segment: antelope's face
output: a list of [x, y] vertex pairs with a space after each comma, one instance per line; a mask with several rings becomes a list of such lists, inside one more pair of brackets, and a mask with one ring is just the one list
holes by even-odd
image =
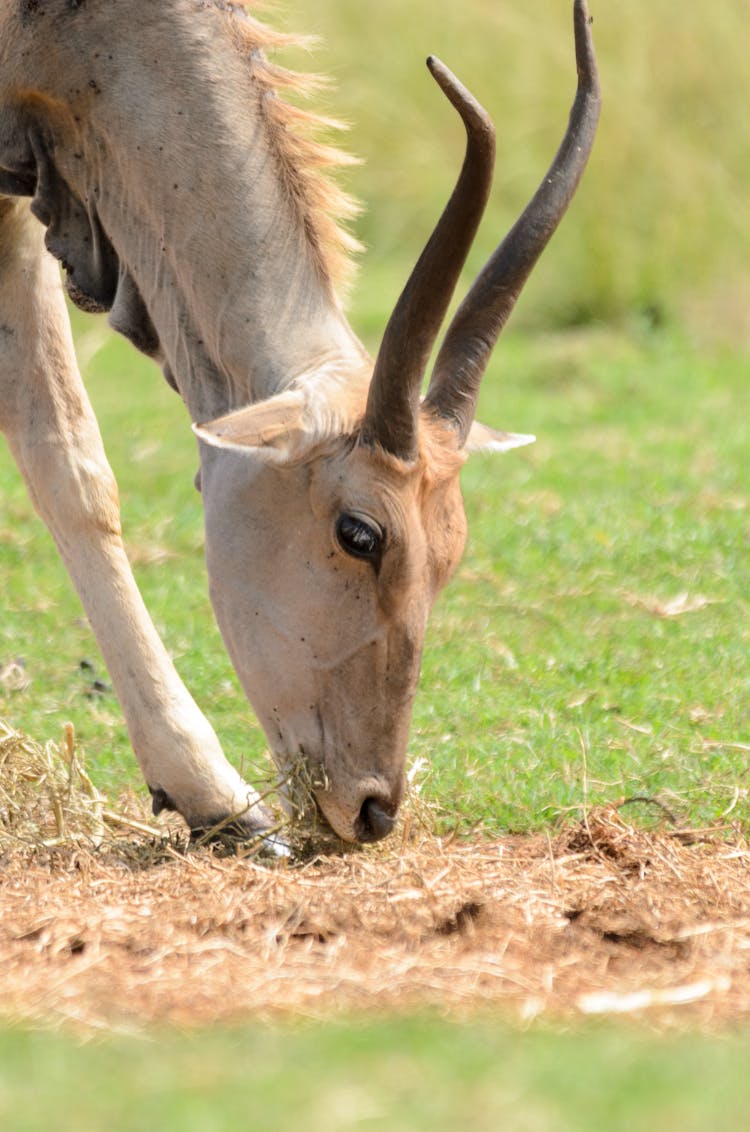
[[[235, 669], [267, 736], [282, 777], [303, 762], [319, 808], [336, 833], [345, 840], [373, 841], [390, 832], [402, 795], [407, 739], [427, 620], [436, 595], [454, 571], [463, 550], [466, 528], [457, 475], [463, 460], [450, 429], [426, 429], [418, 458], [408, 462], [348, 436], [290, 457], [273, 445], [245, 444], [244, 449], [203, 446], [202, 482], [206, 527], [206, 552], [212, 604]], [[245, 411], [245, 437], [252, 412]]]
[[567, 130], [559, 151], [529, 206], [488, 261], [453, 318], [439, 350], [424, 402], [420, 403], [421, 381], [489, 193], [494, 161], [494, 131], [486, 112], [439, 60], [428, 60], [433, 75], [461, 116], [468, 135], [466, 156], [457, 185], [389, 320], [365, 395], [360, 374], [311, 369], [276, 396], [195, 428], [202, 443], [202, 475], [211, 594], [217, 618], [242, 683], [259, 716], [283, 772], [301, 757], [307, 765], [320, 809], [342, 839], [372, 841], [389, 833], [401, 797], [407, 735], [428, 614], [438, 591], [456, 567], [466, 534], [457, 476], [465, 452], [476, 446], [502, 450], [534, 439], [494, 432], [474, 423], [479, 386], [492, 349], [529, 274], [571, 200], [593, 143], [601, 102], [586, 0], [573, 0], [578, 87]]

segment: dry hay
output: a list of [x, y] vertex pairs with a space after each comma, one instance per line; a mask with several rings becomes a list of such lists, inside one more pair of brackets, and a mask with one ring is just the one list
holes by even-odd
[[520, 1018], [642, 1011], [654, 1022], [722, 1023], [746, 1016], [750, 1008], [750, 848], [739, 836], [642, 830], [626, 822], [623, 807], [593, 810], [553, 835], [462, 841], [403, 831], [385, 847], [294, 863], [185, 847], [173, 833], [156, 830], [144, 815], [112, 809], [87, 781], [69, 731], [61, 748], [41, 748], [8, 729], [0, 731], [0, 781], [17, 791], [13, 803], [0, 791], [0, 1016], [41, 1022], [70, 1021], [83, 1028], [138, 1027], [156, 1019], [180, 1024], [421, 1007], [461, 1013], [498, 1008]]

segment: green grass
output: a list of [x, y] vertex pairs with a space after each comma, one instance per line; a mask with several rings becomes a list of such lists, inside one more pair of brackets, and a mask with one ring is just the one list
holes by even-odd
[[747, 1041], [741, 1036], [698, 1040], [689, 1036], [654, 1039], [629, 1029], [585, 1028], [572, 1035], [545, 1028], [522, 1032], [487, 1022], [459, 1025], [428, 1017], [390, 1021], [382, 1018], [366, 1026], [356, 1022], [177, 1034], [171, 1031], [153, 1034], [149, 1040], [114, 1038], [75, 1049], [59, 1036], [18, 1031], [0, 1034], [0, 1119], [8, 1132], [30, 1132], [49, 1127], [88, 1132], [137, 1132], [159, 1128], [166, 1132], [252, 1132], [256, 1130], [326, 1132], [388, 1129], [392, 1132], [440, 1132], [469, 1127], [479, 1132], [598, 1132], [683, 1130], [689, 1132], [718, 1128], [739, 1132], [747, 1126]]
[[[684, 813], [699, 821], [715, 820], [740, 792], [736, 814], [747, 818], [747, 707], [750, 697], [747, 545], [748, 529], [746, 468], [748, 401], [746, 357], [696, 354], [680, 336], [630, 336], [562, 335], [535, 344], [515, 342], [507, 360], [513, 382], [495, 380], [485, 389], [484, 416], [496, 423], [538, 431], [539, 443], [527, 453], [469, 464], [464, 479], [471, 534], [469, 553], [458, 579], [438, 611], [423, 683], [428, 693], [417, 708], [417, 732], [439, 751], [436, 793], [444, 799], [460, 798], [465, 821], [475, 814], [478, 796], [497, 799], [485, 807], [504, 825], [525, 828], [582, 799], [584, 769], [593, 801], [630, 793], [675, 794]], [[680, 616], [663, 619], [643, 607], [657, 600], [662, 605], [684, 593], [709, 604]], [[449, 702], [451, 725], [430, 713]]]
[[[605, 101], [599, 139], [580, 193], [523, 297], [514, 326], [536, 334], [505, 338], [485, 383], [482, 411], [488, 422], [539, 434], [536, 447], [501, 458], [474, 458], [463, 475], [472, 537], [464, 565], [433, 616], [415, 719], [412, 752], [435, 767], [429, 795], [466, 824], [529, 829], [582, 799], [584, 754], [592, 797], [644, 791], [676, 792], [686, 818], [713, 821], [740, 795], [733, 814], [746, 817], [747, 588], [747, 340], [743, 335], [748, 209], [735, 207], [750, 176], [750, 135], [741, 120], [743, 3], [729, 0], [708, 21], [703, 4], [638, 0], [618, 11], [592, 1]], [[388, 0], [373, 9], [324, 0], [312, 12], [297, 4], [279, 16], [291, 28], [320, 31], [327, 45], [314, 60], [340, 87], [328, 100], [354, 122], [350, 146], [366, 159], [351, 185], [367, 206], [359, 231], [371, 249], [352, 297], [353, 322], [374, 350], [395, 296], [456, 176], [463, 132], [422, 65], [426, 51], [437, 51], [469, 80], [496, 116], [500, 138], [496, 192], [469, 268], [475, 270], [528, 195], [558, 142], [573, 87], [570, 3], [534, 0], [522, 5], [470, 0], [459, 9], [415, 0], [407, 9]], [[144, 595], [186, 679], [216, 725], [233, 760], [259, 760], [265, 747], [224, 654], [210, 615], [203, 567], [200, 501], [191, 484], [197, 460], [184, 411], [156, 373], [124, 344], [107, 337], [102, 322], [79, 319], [79, 349], [121, 491], [125, 529]], [[101, 678], [101, 661], [64, 573], [4, 453], [0, 457], [0, 543], [4, 580], [0, 660], [23, 656], [33, 683], [27, 693], [0, 693], [0, 712], [38, 736], [56, 735], [69, 716], [102, 774], [115, 785], [134, 768], [117, 706], [110, 694], [87, 699], [92, 663]], [[654, 618], [637, 599], [669, 600], [685, 590], [712, 603], [671, 621]], [[694, 311], [689, 336], [668, 314]]]
[[[490, 830], [535, 828], [584, 798], [584, 769], [591, 801], [638, 793], [659, 794], [689, 821], [713, 821], [737, 799], [732, 815], [747, 824], [748, 585], [747, 356], [741, 351], [698, 350], [677, 330], [656, 333], [635, 325], [629, 334], [603, 328], [508, 339], [501, 347], [483, 394], [482, 415], [488, 422], [538, 432], [538, 445], [501, 458], [475, 457], [463, 475], [472, 537], [458, 576], [441, 598], [430, 627], [411, 755], [432, 759], [429, 795], [465, 830], [480, 820]], [[134, 1039], [107, 1036], [82, 1048], [70, 1036], [0, 1029], [0, 1123], [12, 1132], [53, 1127], [88, 1129], [254, 1129], [450, 1128], [550, 1130], [745, 1128], [747, 1035], [661, 1037], [625, 1026], [517, 1029], [495, 1019], [451, 1025], [436, 1018], [362, 1019], [321, 1025], [151, 1032]], [[136, 552], [139, 581], [180, 667], [235, 757], [264, 748], [211, 621], [202, 562], [200, 501], [191, 484], [196, 455], [179, 400], [125, 344], [105, 337], [86, 370], [120, 485], [129, 544]], [[0, 552], [4, 568], [0, 658], [23, 655], [33, 682], [27, 692], [0, 695], [0, 713], [38, 738], [57, 737], [63, 719], [72, 717], [99, 782], [108, 788], [139, 781], [112, 694], [87, 699], [91, 674], [77, 667], [84, 656], [101, 669], [96, 649], [58, 560], [4, 453], [0, 459]], [[713, 603], [669, 620], [653, 616], [632, 598], [668, 600], [685, 591]], [[83, 357], [93, 352], [98, 322], [77, 322]], [[159, 563], [160, 547], [175, 556]]]
[[[460, 828], [529, 829], [546, 825], [569, 806], [631, 794], [659, 795], [695, 824], [716, 821], [727, 810], [748, 829], [749, 692], [748, 297], [750, 138], [746, 123], [746, 0], [728, 0], [711, 12], [696, 0], [633, 0], [626, 6], [591, 0], [605, 96], [600, 135], [580, 194], [533, 279], [485, 384], [481, 415], [490, 423], [539, 434], [537, 446], [502, 458], [474, 458], [463, 475], [472, 536], [464, 563], [432, 616], [413, 731], [412, 756], [430, 760], [429, 796]], [[417, 1018], [289, 1027], [161, 1033], [137, 1040], [109, 1037], [81, 1048], [64, 1035], [0, 1031], [0, 1123], [11, 1132], [40, 1128], [112, 1129], [355, 1128], [596, 1129], [745, 1128], [747, 1036], [658, 1038], [620, 1027], [520, 1031], [491, 1021], [459, 1025]], [[422, 65], [433, 50], [469, 82], [496, 118], [499, 144], [496, 188], [466, 276], [477, 270], [546, 169], [566, 119], [573, 86], [569, 2], [469, 0], [458, 6], [417, 0], [366, 5], [321, 0], [313, 7], [294, 0], [284, 18], [294, 30], [322, 32], [327, 45], [312, 63], [338, 83], [328, 108], [353, 123], [348, 145], [366, 161], [347, 181], [367, 207], [357, 229], [370, 249], [352, 295], [353, 320], [371, 346], [456, 176], [462, 146], [461, 129]], [[93, 320], [77, 320], [79, 349], [121, 491], [126, 534], [144, 595], [181, 671], [236, 761], [260, 759], [265, 743], [239, 690], [211, 618], [203, 566], [200, 502], [191, 485], [197, 459], [184, 410], [153, 369]], [[0, 691], [0, 713], [38, 739], [58, 738], [63, 720], [72, 719], [99, 784], [110, 790], [139, 779], [112, 693], [88, 697], [93, 673], [107, 679], [77, 600], [4, 450], [0, 454], [0, 661], [23, 656], [32, 685], [24, 692]], [[643, 607], [685, 593], [711, 603], [669, 620]]]
[[[603, 110], [595, 148], [581, 188], [549, 254], [530, 282], [518, 319], [534, 327], [626, 317], [635, 309], [656, 320], [685, 315], [709, 338], [750, 337], [748, 256], [750, 213], [745, 204], [750, 174], [750, 133], [747, 126], [746, 0], [727, 0], [709, 11], [701, 0], [633, 0], [620, 5], [590, 0], [603, 92]], [[355, 297], [376, 333], [380, 309], [371, 307], [369, 296], [375, 280], [378, 292], [394, 299], [458, 173], [464, 132], [423, 65], [428, 53], [437, 53], [470, 86], [492, 114], [497, 128], [498, 153], [494, 192], [466, 274], [474, 274], [536, 188], [560, 141], [575, 87], [570, 0], [467, 0], [459, 5], [383, 0], [377, 5], [346, 4], [338, 0], [321, 0], [313, 8], [299, 0], [284, 0], [286, 27], [320, 33], [325, 44], [312, 60], [302, 57], [298, 65], [332, 75], [337, 87], [328, 100], [331, 111], [352, 123], [347, 144], [364, 162], [346, 178], [366, 209], [358, 229], [368, 249], [368, 270]]]
[[[734, 803], [733, 816], [747, 822], [747, 706], [750, 701], [747, 452], [750, 397], [745, 353], [698, 350], [678, 331], [654, 332], [632, 328], [629, 334], [603, 329], [510, 338], [501, 345], [484, 389], [481, 414], [489, 423], [538, 433], [536, 446], [501, 457], [474, 457], [463, 473], [471, 541], [457, 576], [441, 597], [430, 625], [411, 744], [411, 757], [428, 760], [432, 771], [424, 790], [452, 822], [494, 830], [538, 828], [588, 795], [593, 802], [644, 793], [669, 799], [683, 818], [700, 824], [715, 821]], [[191, 483], [197, 459], [184, 410], [156, 372], [127, 346], [86, 321], [80, 334], [84, 359], [100, 343], [88, 367], [88, 382], [121, 488], [126, 536], [146, 600], [186, 680], [218, 729], [233, 760], [263, 761], [264, 740], [239, 689], [210, 614], [203, 561], [200, 500]], [[38, 738], [56, 737], [69, 717], [105, 788], [137, 780], [119, 709], [111, 693], [88, 697], [93, 672], [106, 677], [92, 636], [50, 541], [4, 452], [0, 460], [0, 538], [4, 567], [4, 614], [0, 627], [0, 660], [23, 656], [32, 685], [24, 692], [0, 692], [0, 714]], [[684, 594], [708, 604], [668, 619], [646, 609]]]

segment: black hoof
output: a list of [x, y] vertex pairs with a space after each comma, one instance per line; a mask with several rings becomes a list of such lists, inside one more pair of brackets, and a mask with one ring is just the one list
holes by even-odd
[[165, 791], [160, 788], [153, 789], [149, 786], [149, 791], [152, 797], [152, 811], [154, 816], [158, 816], [162, 811], [175, 811], [176, 807]]
[[[264, 806], [256, 805], [241, 813], [215, 817], [197, 822], [188, 820], [191, 842], [200, 845], [222, 843], [235, 845], [239, 842], [260, 842], [265, 850], [276, 856], [287, 856], [289, 851], [281, 838], [272, 831], [278, 826], [278, 822]], [[164, 811], [180, 812], [164, 789], [148, 787], [152, 798], [152, 811], [156, 817]]]
[[274, 856], [289, 856], [289, 849], [275, 830], [279, 823], [268, 810], [261, 806], [254, 806], [246, 813], [220, 818], [215, 821], [191, 826], [191, 841], [200, 845], [211, 844], [231, 844], [255, 842], [265, 851]]

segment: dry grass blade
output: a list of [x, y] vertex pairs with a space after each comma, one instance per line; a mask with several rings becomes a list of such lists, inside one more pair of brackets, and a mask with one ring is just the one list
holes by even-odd
[[707, 835], [692, 840], [627, 824], [617, 807], [586, 810], [585, 820], [568, 824], [556, 834], [466, 841], [405, 832], [379, 848], [261, 864], [254, 858], [186, 847], [171, 831], [158, 829], [133, 807], [129, 815], [105, 803], [82, 771], [69, 734], [56, 755], [5, 728], [0, 733], [3, 788], [0, 828], [0, 1013], [45, 1022], [76, 1019], [87, 1028], [138, 1026], [157, 1019], [192, 1024], [285, 1014], [329, 1015], [336, 1010], [431, 1007], [462, 1012], [496, 1006], [521, 1016], [643, 1012], [665, 1024], [684, 1018], [715, 1024], [750, 1014], [750, 849], [739, 836]]
[[104, 799], [91, 781], [76, 751], [72, 725], [65, 724], [62, 748], [50, 742], [43, 746], [20, 734], [0, 719], [0, 851], [10, 844], [50, 845], [83, 839], [95, 845], [101, 841], [104, 829], [103, 816]]

